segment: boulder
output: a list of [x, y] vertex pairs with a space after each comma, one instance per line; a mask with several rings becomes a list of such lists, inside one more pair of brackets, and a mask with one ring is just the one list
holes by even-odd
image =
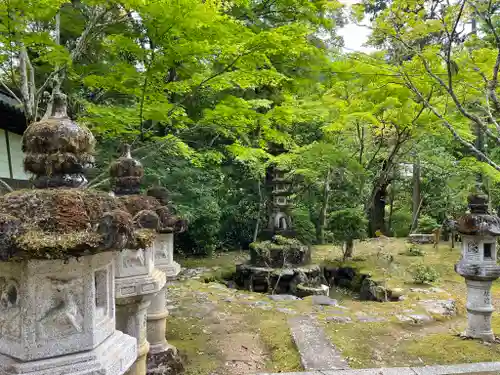
[[360, 293], [360, 299], [363, 300], [384, 302], [390, 300], [391, 296], [391, 291], [379, 285], [374, 281], [366, 277], [361, 284]]

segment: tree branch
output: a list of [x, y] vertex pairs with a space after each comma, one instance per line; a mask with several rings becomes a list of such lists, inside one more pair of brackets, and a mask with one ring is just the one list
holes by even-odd
[[455, 129], [446, 119], [446, 118], [433, 107], [413, 83], [406, 73], [403, 73], [408, 86], [415, 94], [436, 117], [441, 120], [443, 124], [450, 132], [455, 139], [461, 144], [471, 151], [475, 155], [478, 160], [486, 163], [492, 167], [496, 170], [500, 172], [500, 166], [498, 165], [481, 151], [478, 149], [471, 143], [461, 137]]
[[15, 190], [2, 179], [0, 179], [0, 184], [3, 188], [9, 192], [11, 192]]

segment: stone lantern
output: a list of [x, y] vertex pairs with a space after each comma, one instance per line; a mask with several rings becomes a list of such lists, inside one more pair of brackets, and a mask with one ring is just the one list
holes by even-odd
[[[130, 375], [141, 375], [146, 374], [146, 357], [149, 350], [149, 344], [147, 340], [147, 309], [153, 297], [164, 287], [166, 280], [165, 274], [156, 268], [154, 264], [154, 250], [152, 245], [144, 248], [134, 249], [127, 249], [115, 255], [115, 263], [116, 271], [115, 280], [117, 319], [117, 328], [136, 338], [138, 342], [138, 349], [137, 360], [130, 370]], [[110, 172], [114, 193], [125, 206], [128, 212], [132, 215], [137, 227], [155, 228], [155, 236], [160, 224], [160, 218], [154, 210], [158, 204], [153, 198], [138, 195], [144, 171], [142, 165], [131, 156], [130, 147], [126, 145], [122, 156], [111, 165]]]
[[494, 310], [491, 297], [491, 290], [492, 282], [500, 276], [500, 268], [497, 264], [497, 258], [496, 237], [500, 236], [500, 218], [488, 213], [488, 200], [486, 196], [480, 195], [472, 195], [468, 197], [470, 213], [458, 219], [457, 229], [462, 238], [462, 256], [460, 262], [455, 265], [455, 271], [466, 279], [467, 291], [467, 300], [468, 326], [463, 336], [480, 339], [492, 342], [495, 338], [491, 326], [491, 317]]
[[143, 248], [151, 243], [152, 237], [147, 230], [136, 231], [131, 215], [125, 211], [121, 202], [105, 193], [89, 189], [78, 189], [85, 185], [84, 168], [93, 161], [94, 138], [88, 129], [71, 121], [66, 114], [66, 96], [55, 91], [53, 110], [50, 117], [29, 126], [23, 137], [23, 145], [25, 170], [33, 174], [35, 189], [16, 191], [0, 196], [0, 374], [70, 375], [120, 375], [125, 373], [137, 357], [137, 339], [116, 330], [115, 325], [113, 254], [125, 248]]
[[[174, 248], [174, 233], [179, 233], [185, 230], [187, 226], [186, 222], [182, 219], [172, 214], [172, 207], [168, 207], [169, 203], [168, 198], [168, 192], [166, 188], [159, 186], [155, 186], [148, 190], [147, 194], [157, 199], [163, 206], [165, 214], [159, 229], [159, 234], [156, 239], [154, 244], [155, 266], [166, 274], [167, 279], [173, 279], [180, 273], [180, 265], [173, 260]], [[148, 309], [147, 324], [147, 336], [150, 343], [150, 349], [148, 357], [148, 368], [157, 368], [167, 365], [173, 361], [177, 361], [177, 349], [168, 343], [166, 337], [166, 320], [168, 316], [167, 303], [167, 286], [154, 297]]]

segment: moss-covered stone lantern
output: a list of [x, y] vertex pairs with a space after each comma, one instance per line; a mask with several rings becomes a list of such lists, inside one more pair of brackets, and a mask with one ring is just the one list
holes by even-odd
[[121, 202], [100, 191], [75, 188], [85, 185], [84, 169], [92, 160], [94, 138], [89, 130], [71, 121], [66, 115], [65, 96], [54, 92], [55, 101], [50, 118], [29, 126], [23, 138], [26, 170], [34, 175], [35, 189], [15, 191], [0, 197], [0, 374], [72, 375], [125, 374], [137, 357], [137, 339], [116, 330], [115, 325], [113, 254], [125, 248], [134, 249], [150, 246], [153, 239], [150, 230], [138, 228]]
[[491, 326], [491, 318], [494, 308], [492, 304], [491, 291], [492, 282], [500, 276], [500, 268], [497, 264], [496, 238], [500, 235], [500, 217], [488, 213], [488, 200], [485, 195], [475, 194], [468, 197], [470, 213], [458, 219], [457, 229], [462, 238], [462, 255], [460, 261], [455, 267], [456, 272], [465, 278], [467, 289], [467, 300], [468, 326], [463, 336], [480, 339], [492, 342], [495, 338]]
[[[154, 250], [152, 244], [145, 247], [127, 249], [115, 255], [115, 266], [116, 270], [115, 281], [117, 320], [117, 328], [138, 339], [138, 351], [137, 360], [129, 371], [129, 375], [145, 375], [147, 370], [146, 359], [150, 348], [147, 338], [147, 309], [153, 297], [164, 287], [166, 280], [165, 273], [155, 268]], [[110, 172], [115, 195], [124, 205], [138, 227], [153, 229], [155, 238], [160, 225], [161, 219], [157, 210], [159, 203], [153, 198], [138, 194], [144, 173], [142, 165], [131, 157], [130, 147], [125, 145], [123, 155], [111, 165]]]
[[[180, 271], [180, 265], [173, 260], [174, 248], [174, 233], [179, 233], [185, 231], [187, 227], [186, 221], [173, 214], [173, 208], [170, 204], [168, 190], [161, 186], [157, 185], [150, 188], [147, 193], [149, 196], [153, 197], [163, 206], [157, 210], [161, 212], [162, 218], [159, 233], [154, 244], [155, 262], [155, 266], [159, 269], [163, 271], [168, 279], [172, 279], [176, 277]], [[167, 286], [154, 297], [148, 309], [147, 336], [150, 343], [150, 350], [148, 358], [148, 367], [153, 368], [171, 364], [177, 355], [177, 349], [167, 342], [166, 335], [166, 320], [168, 316], [167, 301]]]

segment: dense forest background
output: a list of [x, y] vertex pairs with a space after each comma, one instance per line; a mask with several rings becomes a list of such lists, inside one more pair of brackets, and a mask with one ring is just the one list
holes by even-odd
[[[301, 240], [307, 243], [335, 242], [335, 217], [366, 217], [369, 237], [379, 230], [388, 235], [404, 236], [418, 227], [419, 217], [439, 223], [466, 210], [466, 195], [479, 185], [490, 197], [494, 209], [500, 202], [500, 139], [498, 85], [500, 61], [500, 1], [389, 0], [367, 0], [348, 9], [333, 0], [117, 0], [0, 0], [0, 89], [16, 99], [30, 123], [42, 117], [51, 102], [51, 92], [57, 87], [68, 93], [71, 117], [90, 127], [98, 141], [97, 167], [92, 173], [90, 187], [108, 189], [108, 166], [119, 154], [120, 144], [127, 141], [146, 168], [145, 189], [156, 181], [169, 188], [178, 211], [189, 220], [189, 230], [175, 239], [179, 251], [190, 254], [208, 254], [214, 251], [248, 247], [265, 221], [266, 203], [265, 170], [271, 163], [285, 169], [295, 182], [293, 222]], [[373, 53], [344, 52], [337, 32], [346, 22], [359, 22], [369, 16]], [[279, 156], [271, 152], [274, 144], [285, 150]]]

